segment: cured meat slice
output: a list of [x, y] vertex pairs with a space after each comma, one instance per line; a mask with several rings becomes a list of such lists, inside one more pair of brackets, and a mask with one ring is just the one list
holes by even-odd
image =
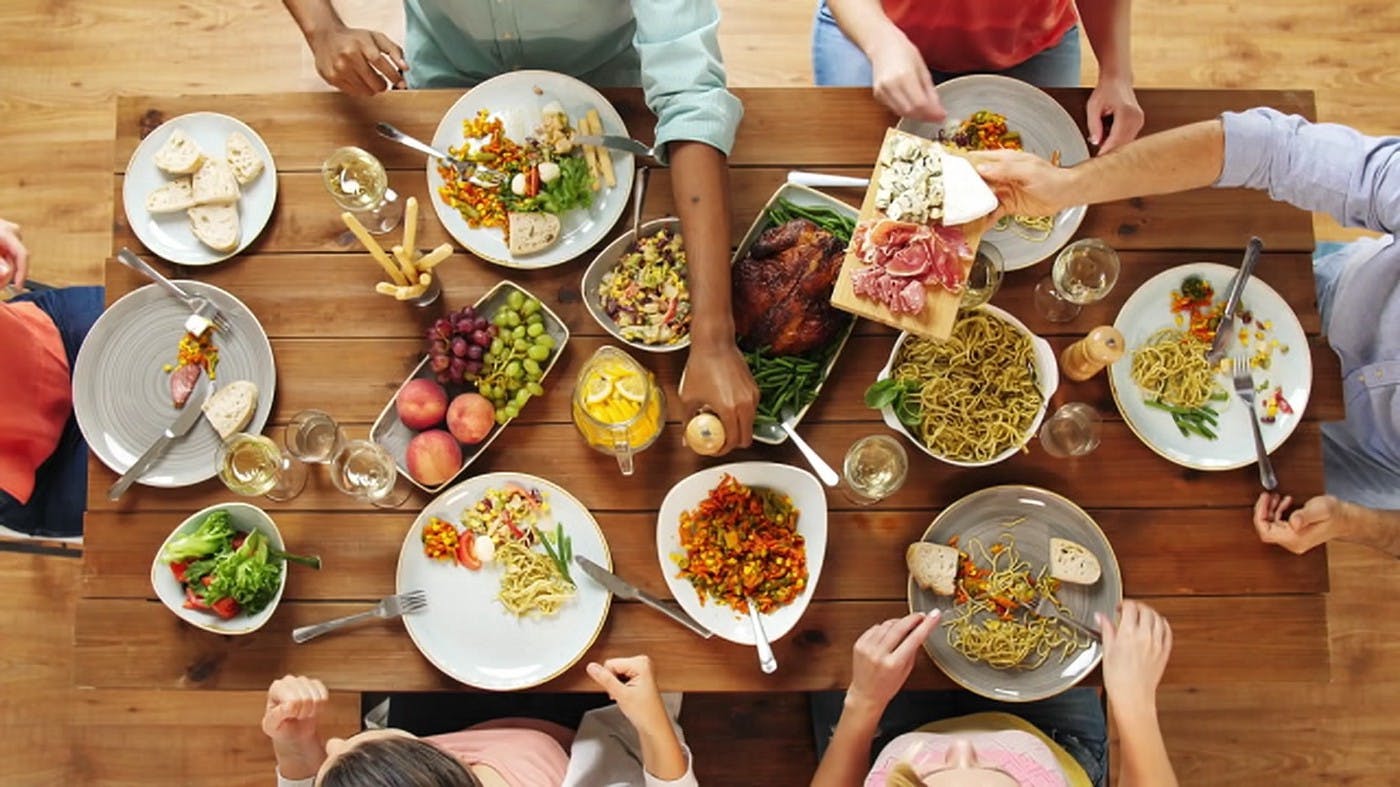
[[853, 250], [866, 266], [852, 274], [852, 285], [856, 295], [880, 302], [893, 312], [916, 314], [922, 310], [928, 287], [938, 286], [954, 294], [960, 293], [965, 285], [965, 260], [972, 258], [972, 251], [960, 229], [955, 227], [929, 226], [884, 219], [858, 225], [853, 236]]
[[202, 368], [196, 364], [186, 364], [174, 370], [170, 375], [169, 380], [171, 396], [174, 407], [178, 409], [183, 408], [192, 393], [200, 374], [202, 373]]

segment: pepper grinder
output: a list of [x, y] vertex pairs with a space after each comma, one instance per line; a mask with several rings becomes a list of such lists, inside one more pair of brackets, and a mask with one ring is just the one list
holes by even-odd
[[1066, 377], [1074, 381], [1084, 381], [1094, 376], [1107, 366], [1122, 357], [1125, 347], [1125, 338], [1117, 329], [1110, 325], [1095, 327], [1082, 339], [1066, 347], [1060, 357], [1061, 370]]

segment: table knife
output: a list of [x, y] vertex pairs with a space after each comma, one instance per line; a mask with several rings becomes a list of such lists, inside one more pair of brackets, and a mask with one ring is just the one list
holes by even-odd
[[1206, 360], [1213, 365], [1218, 364], [1223, 357], [1228, 344], [1244, 289], [1260, 256], [1262, 249], [1262, 241], [1257, 237], [1252, 237], [1247, 246], [1241, 268], [1230, 284], [1226, 304], [1216, 329], [1216, 333]]
[[202, 370], [194, 389], [181, 411], [163, 433], [119, 478], [109, 489], [107, 495], [110, 501], [117, 501], [133, 483], [164, 455], [170, 443], [187, 433], [201, 416], [203, 403], [206, 397], [207, 379]]
[[714, 634], [692, 619], [682, 611], [672, 609], [653, 595], [627, 582], [582, 555], [575, 555], [575, 562], [584, 572], [619, 598], [639, 601], [659, 611], [704, 638], [711, 638]]

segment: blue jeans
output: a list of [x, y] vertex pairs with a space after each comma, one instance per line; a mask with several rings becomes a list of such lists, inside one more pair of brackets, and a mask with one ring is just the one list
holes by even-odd
[[[933, 721], [984, 712], [1010, 713], [1032, 724], [1064, 749], [1079, 763], [1096, 786], [1101, 787], [1107, 784], [1108, 758], [1107, 724], [1102, 701], [1093, 688], [1078, 687], [1046, 700], [1027, 703], [1003, 703], [964, 691], [907, 691], [898, 693], [882, 714], [871, 750], [871, 763], [891, 740]], [[829, 691], [809, 694], [818, 762], [823, 756], [841, 713], [845, 696], [844, 691]]]
[[[873, 82], [872, 65], [864, 52], [842, 32], [824, 0], [820, 1], [814, 24], [812, 47], [815, 81], [818, 86], [871, 86]], [[1080, 34], [1077, 26], [1068, 30], [1057, 44], [1006, 70], [971, 73], [993, 73], [1014, 78], [1041, 87], [1074, 87], [1080, 85]], [[961, 74], [930, 71], [936, 85]]]
[[[0, 489], [0, 523], [12, 529], [34, 535], [64, 537], [81, 535], [86, 504], [88, 448], [74, 418], [70, 413], [59, 443], [53, 454], [36, 470], [35, 489], [27, 504], [22, 504]], [[104, 291], [102, 287], [72, 287], [26, 293], [15, 297], [13, 301], [32, 302], [48, 315], [59, 331], [71, 371], [83, 340], [104, 307]]]

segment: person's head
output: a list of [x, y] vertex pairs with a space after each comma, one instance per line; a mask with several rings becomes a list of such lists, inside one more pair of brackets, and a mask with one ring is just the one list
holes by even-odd
[[901, 762], [891, 771], [886, 781], [886, 787], [989, 787], [1019, 787], [1020, 782], [1008, 772], [992, 765], [980, 763], [970, 742], [957, 739], [948, 750], [944, 762], [921, 774], [908, 762]]
[[481, 783], [464, 764], [429, 742], [421, 740], [402, 730], [387, 729], [364, 731], [347, 739], [331, 738], [326, 745], [326, 758], [317, 774], [316, 787], [481, 787]]

